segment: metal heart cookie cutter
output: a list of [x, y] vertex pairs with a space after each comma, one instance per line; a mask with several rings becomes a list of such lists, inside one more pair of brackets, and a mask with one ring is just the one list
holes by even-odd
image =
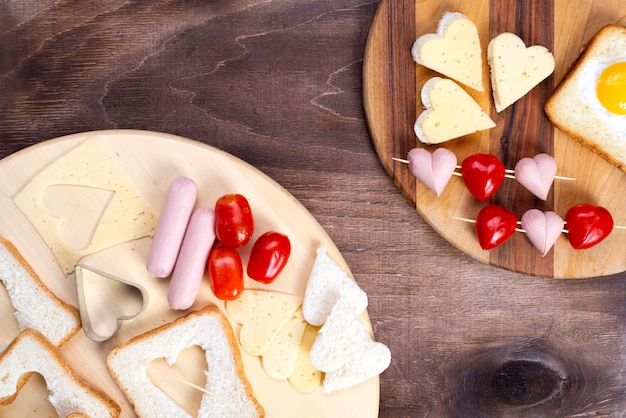
[[136, 284], [81, 264], [76, 264], [74, 271], [78, 302], [82, 326], [87, 337], [94, 342], [101, 342], [110, 339], [119, 329], [123, 321], [130, 321], [139, 315], [144, 309], [147, 304], [148, 297], [144, 288]]

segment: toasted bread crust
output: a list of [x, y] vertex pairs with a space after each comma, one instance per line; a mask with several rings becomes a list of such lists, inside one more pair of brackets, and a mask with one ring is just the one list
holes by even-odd
[[[112, 376], [128, 400], [133, 398], [128, 391], [111, 365], [110, 361], [119, 351], [123, 351], [128, 346], [147, 340], [156, 335], [167, 330], [172, 329], [183, 323], [198, 317], [213, 315], [218, 317], [224, 334], [229, 343], [234, 360], [237, 373], [245, 389], [247, 395], [254, 405], [259, 417], [265, 417], [265, 412], [254, 396], [252, 388], [246, 376], [237, 340], [234, 334], [230, 323], [217, 307], [213, 305], [208, 305], [203, 308], [192, 312], [169, 323], [136, 336], [121, 344], [113, 348], [107, 356], [107, 366]], [[135, 411], [139, 414], [140, 411]]]
[[553, 92], [544, 105], [544, 109], [552, 124], [561, 131], [599, 155], [626, 173], [626, 162], [618, 160], [611, 153], [604, 149], [592, 138], [590, 138], [567, 124], [563, 119], [559, 113], [566, 91], [582, 69], [588, 60], [596, 51], [601, 45], [605, 37], [610, 36], [626, 36], [626, 27], [614, 24], [609, 24], [600, 29], [583, 48], [583, 50], [572, 64], [570, 68]]
[[[12, 352], [22, 339], [31, 338], [35, 340], [45, 349], [55, 362], [75, 384], [82, 387], [101, 402], [110, 412], [112, 417], [118, 417], [121, 412], [121, 407], [105, 394], [87, 382], [80, 379], [59, 352], [57, 347], [52, 344], [49, 340], [36, 330], [27, 328], [18, 335], [0, 355], [0, 363]], [[14, 400], [33, 372], [31, 371], [26, 371], [18, 380], [15, 393], [11, 396], [0, 399], [0, 405], [8, 405]]]
[[80, 315], [77, 308], [64, 302], [51, 292], [36, 273], [31, 266], [12, 243], [3, 237], [0, 237], [0, 245], [4, 246], [14, 259], [21, 265], [31, 278], [38, 288], [39, 288], [62, 309], [74, 317], [76, 324], [66, 336], [57, 343], [53, 345], [59, 347], [72, 338], [81, 328]]

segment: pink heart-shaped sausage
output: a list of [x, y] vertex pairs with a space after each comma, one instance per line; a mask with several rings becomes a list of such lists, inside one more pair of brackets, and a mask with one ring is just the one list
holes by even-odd
[[432, 153], [422, 148], [414, 148], [408, 152], [409, 169], [414, 176], [429, 189], [439, 196], [445, 188], [451, 177], [457, 165], [457, 159], [455, 154], [451, 151], [445, 148], [439, 148]]
[[529, 157], [523, 158], [516, 164], [514, 172], [516, 180], [536, 196], [545, 201], [553, 182], [557, 169], [556, 162], [553, 157], [545, 153], [541, 153], [531, 158]]
[[547, 254], [563, 231], [564, 221], [559, 215], [551, 211], [543, 212], [537, 209], [530, 209], [521, 216], [521, 225], [531, 243], [541, 252], [543, 257]]

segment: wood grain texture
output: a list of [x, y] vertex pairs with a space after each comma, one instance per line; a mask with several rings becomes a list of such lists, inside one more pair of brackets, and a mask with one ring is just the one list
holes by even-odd
[[[529, 276], [490, 266], [453, 246], [429, 225], [396, 187], [384, 167], [391, 162], [380, 161], [372, 145], [363, 109], [362, 68], [369, 29], [391, 2], [310, 0], [175, 2], [157, 0], [144, 4], [125, 0], [96, 2], [26, 0], [19, 2], [0, 1], [0, 156], [4, 157], [33, 144], [62, 135], [89, 130], [120, 128], [148, 129], [182, 135], [218, 147], [254, 165], [282, 185], [308, 209], [332, 238], [359, 284], [369, 293], [369, 311], [376, 338], [391, 347], [393, 364], [381, 376], [380, 417], [620, 416], [626, 408], [624, 333], [626, 321], [626, 272], [596, 279], [558, 280]], [[607, 20], [616, 18], [603, 2], [593, 14], [591, 3], [569, 8], [567, 2], [555, 2], [555, 19], [572, 23], [560, 29], [570, 37], [555, 35], [556, 81], [560, 80], [582, 45]], [[397, 8], [416, 7], [430, 12], [414, 25], [437, 21], [445, 9], [444, 2], [420, 1], [406, 5], [394, 0]], [[555, 150], [574, 156], [584, 151], [555, 133]], [[535, 380], [525, 402], [510, 395], [530, 377], [540, 375], [547, 379]], [[570, 187], [566, 191], [571, 199], [588, 192]], [[480, 2], [463, 2], [472, 6], [471, 16], [480, 15]], [[576, 163], [568, 161], [563, 172], [572, 172]], [[518, 372], [525, 363], [530, 365], [528, 376]], [[562, 391], [550, 391], [542, 383], [551, 383]]]
[[[591, 151], [580, 147], [553, 127], [544, 112], [543, 105], [556, 85], [555, 75], [550, 76], [513, 105], [498, 113], [493, 105], [486, 52], [489, 41], [502, 32], [514, 32], [528, 45], [542, 45], [555, 52], [558, 74], [563, 77], [562, 66], [570, 65], [575, 56], [565, 61], [560, 55], [575, 41], [579, 52], [585, 42], [579, 37], [571, 38], [570, 34], [585, 30], [583, 24], [574, 27], [580, 30], [565, 31], [563, 27], [571, 22], [560, 17], [567, 12], [566, 2], [520, 1], [418, 1], [414, 9], [406, 5], [414, 1], [383, 2], [375, 19], [366, 50], [364, 66], [364, 100], [366, 113], [375, 148], [386, 170], [416, 209], [432, 227], [454, 245], [481, 261], [513, 271], [544, 277], [569, 278], [610, 275], [626, 270], [626, 238], [621, 230], [616, 230], [599, 246], [583, 251], [572, 249], [563, 233], [552, 250], [543, 258], [523, 233], [518, 233], [502, 245], [490, 251], [483, 251], [478, 244], [474, 225], [461, 223], [453, 217], [475, 219], [480, 209], [488, 203], [496, 204], [514, 212], [518, 219], [531, 208], [555, 212], [564, 218], [567, 211], [573, 205], [587, 202], [606, 207], [619, 225], [626, 221], [626, 175]], [[436, 196], [413, 178], [406, 165], [391, 159], [405, 157], [410, 148], [421, 147], [433, 152], [438, 146], [420, 144], [412, 130], [415, 120], [423, 109], [420, 98], [421, 88], [427, 80], [439, 74], [413, 62], [410, 50], [415, 38], [435, 31], [439, 21], [445, 11], [460, 11], [476, 24], [483, 53], [483, 92], [467, 89], [470, 94], [490, 115], [496, 124], [495, 128], [462, 137], [439, 145], [453, 151], [460, 162], [468, 156], [477, 153], [489, 153], [498, 157], [508, 169], [513, 169], [519, 159], [545, 153], [555, 156], [559, 175], [574, 177], [576, 181], [556, 180], [546, 200], [538, 199], [513, 179], [506, 179], [495, 195], [486, 202], [480, 202], [469, 193], [460, 178], [453, 177], [441, 196]], [[602, 16], [605, 25], [619, 20], [622, 11], [620, 2], [587, 5], [594, 2], [580, 1], [590, 8], [590, 16]]]

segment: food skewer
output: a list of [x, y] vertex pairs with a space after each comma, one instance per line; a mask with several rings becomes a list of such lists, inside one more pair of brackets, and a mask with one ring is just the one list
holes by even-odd
[[159, 372], [168, 377], [195, 389], [212, 396], [218, 396], [217, 394], [206, 389], [180, 377], [172, 373], [167, 370], [157, 366], [150, 364], [144, 362], [145, 365], [150, 368]]

